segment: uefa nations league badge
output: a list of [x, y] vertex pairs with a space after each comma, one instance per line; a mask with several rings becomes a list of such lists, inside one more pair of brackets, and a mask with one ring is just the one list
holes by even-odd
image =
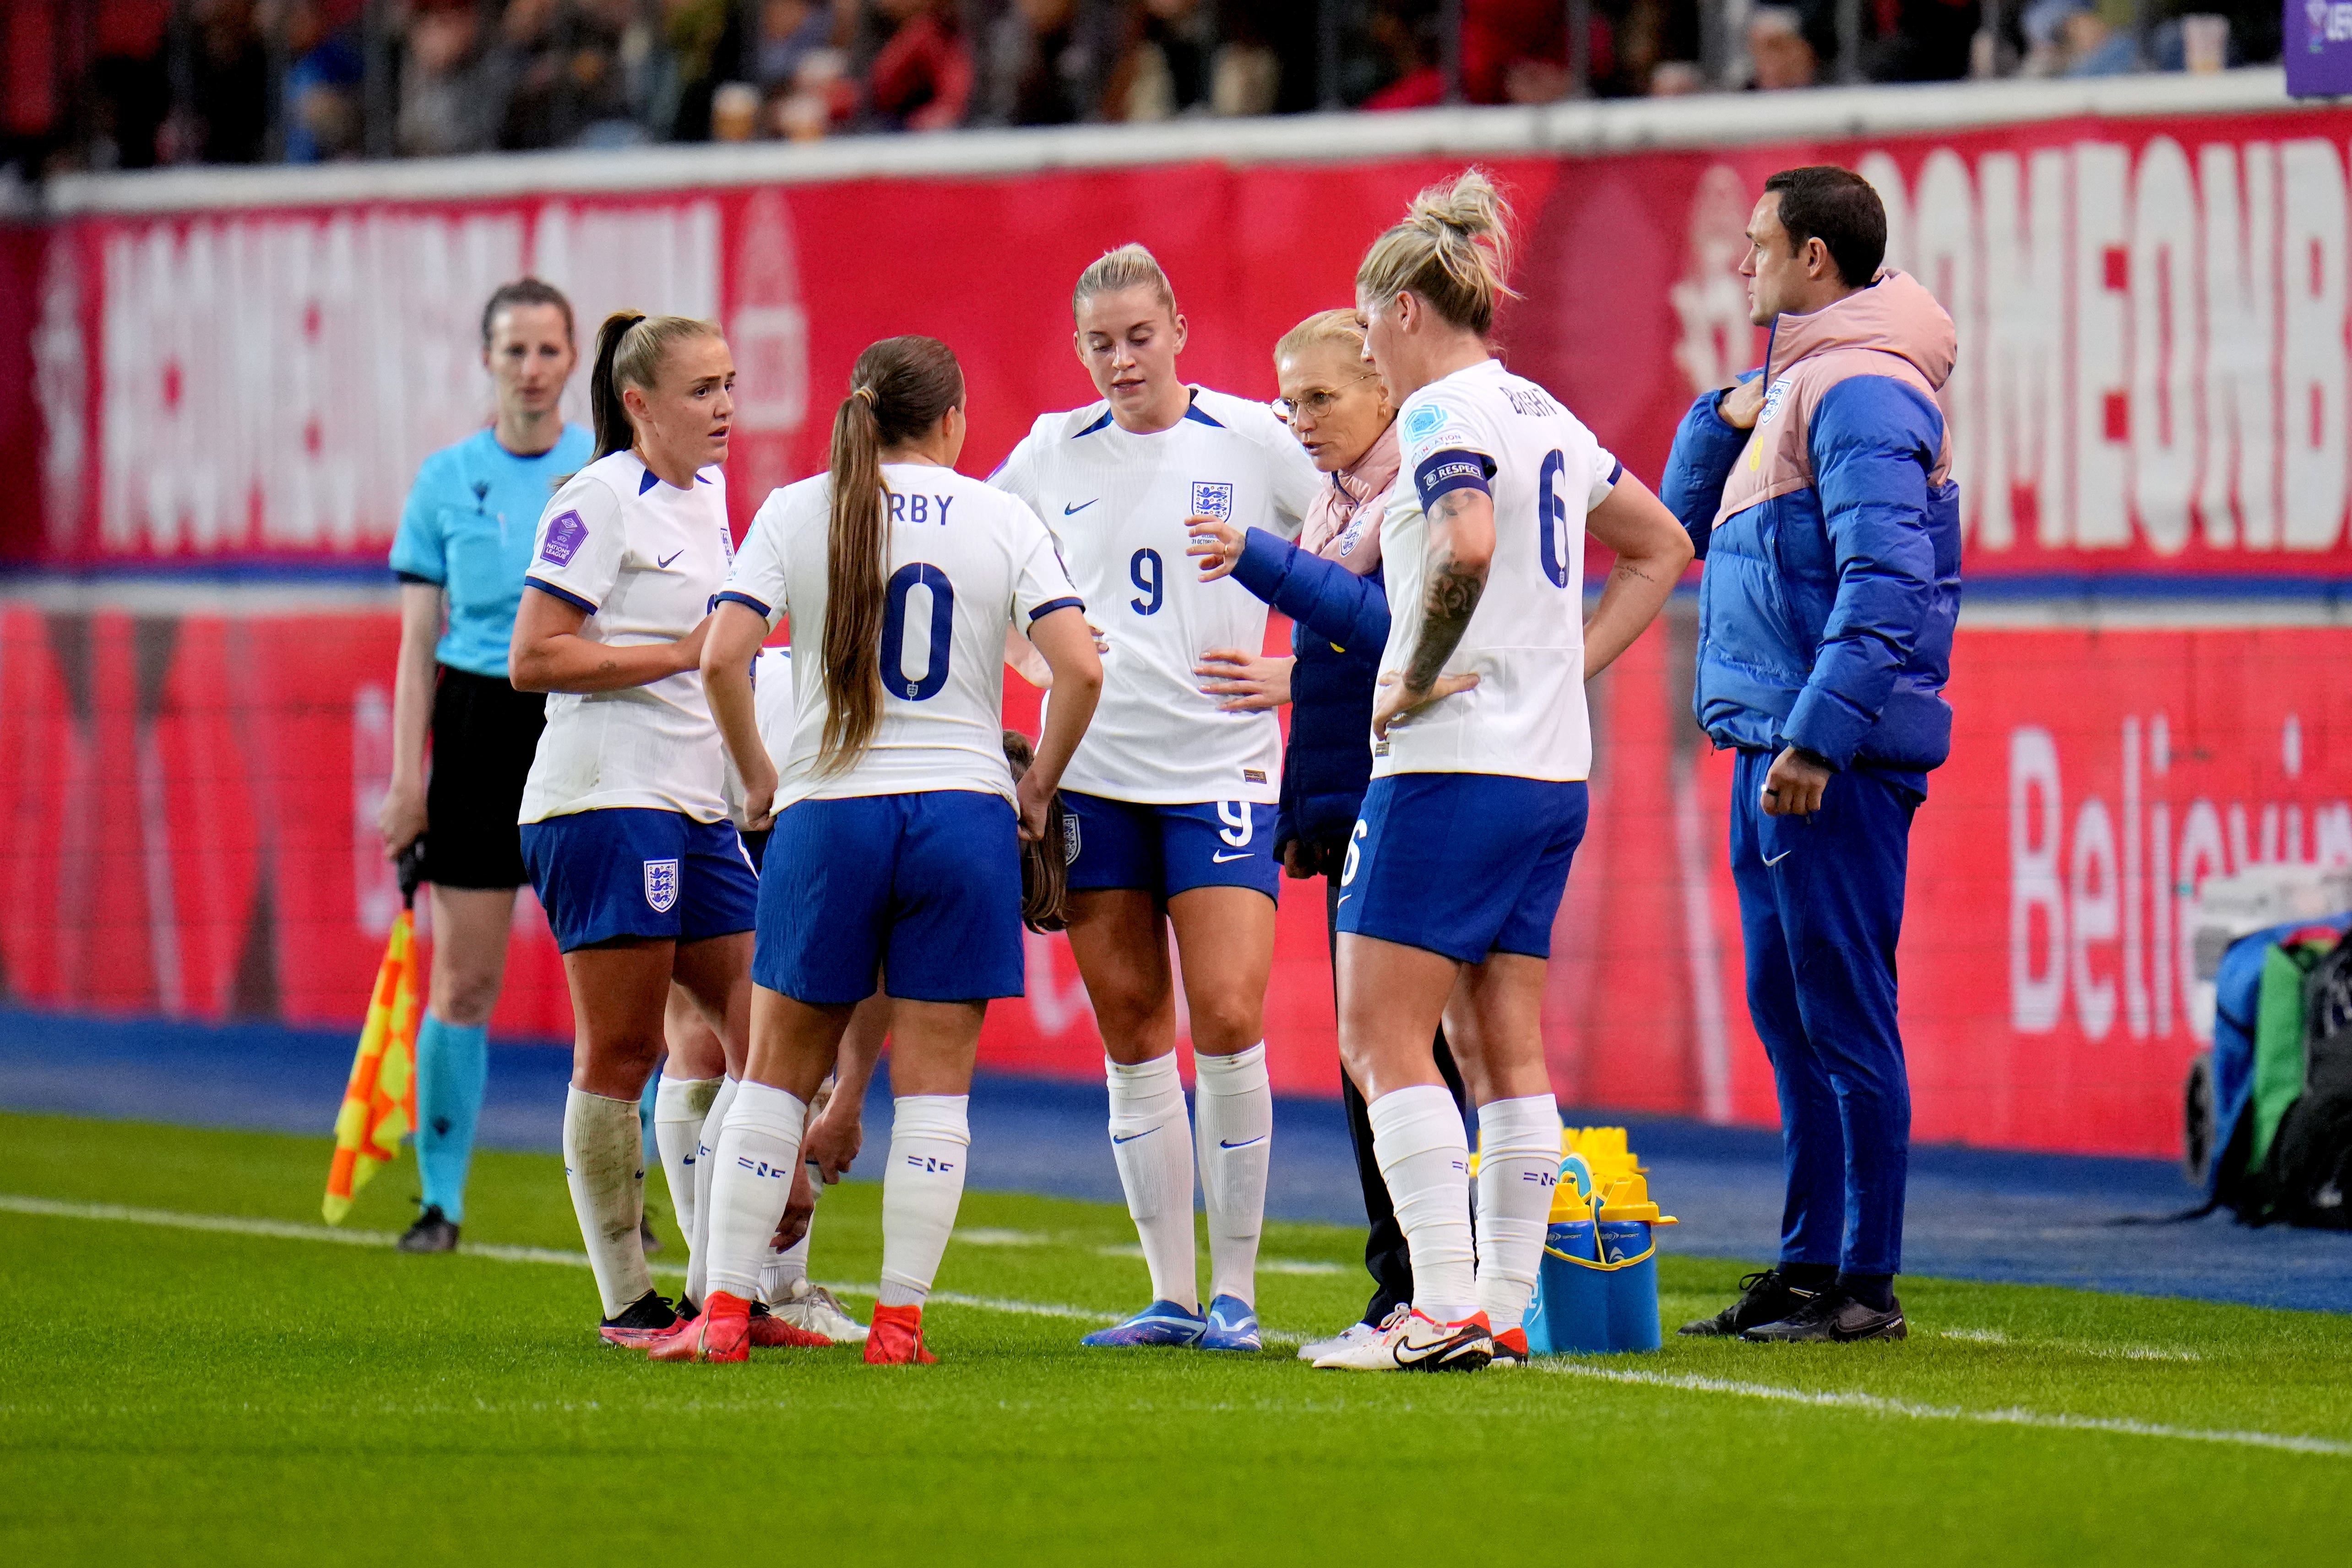
[[1234, 487], [1231, 483], [1194, 481], [1191, 488], [1192, 515], [1212, 517], [1222, 522], [1231, 522], [1234, 507]]

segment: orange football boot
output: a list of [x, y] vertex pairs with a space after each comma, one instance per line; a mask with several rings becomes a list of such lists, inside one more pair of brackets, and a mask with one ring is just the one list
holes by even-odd
[[749, 1302], [727, 1293], [713, 1291], [701, 1314], [678, 1332], [647, 1345], [648, 1360], [665, 1362], [741, 1363], [749, 1360], [751, 1345]]
[[921, 1307], [876, 1305], [868, 1336], [865, 1343], [864, 1358], [867, 1364], [935, 1364], [938, 1359], [923, 1346], [921, 1333]]
[[764, 1304], [753, 1307], [750, 1320], [750, 1343], [755, 1348], [830, 1348], [835, 1342], [824, 1334], [800, 1327], [774, 1314]]

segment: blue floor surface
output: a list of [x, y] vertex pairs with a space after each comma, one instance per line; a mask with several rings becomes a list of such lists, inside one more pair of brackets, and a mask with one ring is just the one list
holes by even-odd
[[[2157, 1227], [2116, 1221], [2179, 1212], [2192, 1197], [2169, 1162], [1922, 1146], [1913, 1152], [1906, 1218], [1906, 1271], [1927, 1275], [2056, 1285], [2324, 1311], [2352, 1312], [2352, 1234], [2243, 1228], [2221, 1216]], [[100, 1020], [0, 1009], [0, 1108], [103, 1118], [316, 1134], [331, 1131], [353, 1049], [351, 1034], [261, 1026], [209, 1027], [144, 1020]], [[1651, 1170], [1654, 1195], [1685, 1223], [1661, 1239], [1669, 1250], [1763, 1261], [1775, 1254], [1781, 1177], [1777, 1134], [1639, 1118], [1631, 1123], [1633, 1145]], [[983, 1074], [971, 1097], [973, 1181], [979, 1186], [1111, 1201], [1121, 1197], [1107, 1140], [1101, 1086]], [[1268, 1213], [1276, 1218], [1361, 1224], [1364, 1212], [1344, 1123], [1336, 1100], [1278, 1100]], [[480, 1139], [488, 1146], [521, 1150], [557, 1149], [570, 1053], [546, 1045], [494, 1045]], [[858, 1172], [871, 1175], [888, 1136], [887, 1087], [877, 1085], [867, 1109], [868, 1140]], [[1601, 1119], [1570, 1108], [1571, 1123]]]

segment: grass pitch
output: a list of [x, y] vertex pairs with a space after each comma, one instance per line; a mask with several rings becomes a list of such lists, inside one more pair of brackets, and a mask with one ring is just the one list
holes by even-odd
[[[1078, 1333], [1142, 1302], [1148, 1290], [1125, 1214], [1111, 1207], [971, 1192], [926, 1324], [940, 1366], [867, 1369], [854, 1351], [761, 1353], [749, 1367], [658, 1366], [597, 1344], [587, 1272], [530, 1250], [579, 1249], [555, 1158], [488, 1153], [478, 1160], [467, 1239], [507, 1254], [415, 1259], [315, 1235], [326, 1141], [0, 1114], [0, 1560], [11, 1563], [538, 1563], [1391, 1562], [1413, 1553], [1591, 1563], [2345, 1562], [2352, 1547], [2352, 1318], [1923, 1279], [1903, 1282], [1915, 1337], [1904, 1344], [1814, 1348], [1673, 1341], [1658, 1355], [1563, 1361], [1455, 1378], [1313, 1374], [1283, 1347], [1257, 1357], [1080, 1351]], [[1260, 1313], [1272, 1331], [1328, 1332], [1361, 1308], [1359, 1236], [1333, 1227], [1270, 1226]], [[870, 1281], [878, 1270], [878, 1186], [846, 1184], [824, 1199], [814, 1255], [820, 1279]], [[1742, 1267], [1665, 1256], [1661, 1278], [1670, 1323], [1720, 1305]], [[373, 1184], [349, 1228], [386, 1232], [406, 1221], [414, 1181], [401, 1169]], [[158, 1211], [238, 1226], [198, 1229]]]

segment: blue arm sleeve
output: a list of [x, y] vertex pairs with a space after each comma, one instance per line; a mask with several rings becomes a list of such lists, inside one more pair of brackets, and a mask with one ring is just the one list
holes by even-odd
[[1265, 530], [1251, 528], [1233, 574], [1244, 587], [1318, 636], [1343, 650], [1378, 648], [1386, 643], [1391, 617], [1383, 581], [1377, 576], [1360, 576], [1339, 564], [1310, 554]]
[[422, 465], [405, 501], [390, 555], [390, 568], [405, 580], [445, 585], [447, 579], [446, 543], [440, 524], [442, 454], [435, 454]]
[[1927, 509], [1927, 477], [1942, 442], [1942, 416], [1932, 402], [1901, 382], [1880, 376], [1856, 376], [1831, 387], [1817, 404], [1808, 434], [1815, 481], [1837, 573], [1837, 587], [1808, 682], [1782, 727], [1783, 737], [1843, 768], [1879, 716], [1928, 618], [1937, 580]]
[[[1727, 424], [1717, 412], [1721, 393], [1711, 390], [1695, 400], [1677, 430], [1658, 492], [1661, 498], [1685, 528], [1698, 559], [1706, 559], [1714, 519], [1720, 506], [1722, 489], [1750, 433]], [[1756, 371], [1740, 377], [1745, 382]]]

